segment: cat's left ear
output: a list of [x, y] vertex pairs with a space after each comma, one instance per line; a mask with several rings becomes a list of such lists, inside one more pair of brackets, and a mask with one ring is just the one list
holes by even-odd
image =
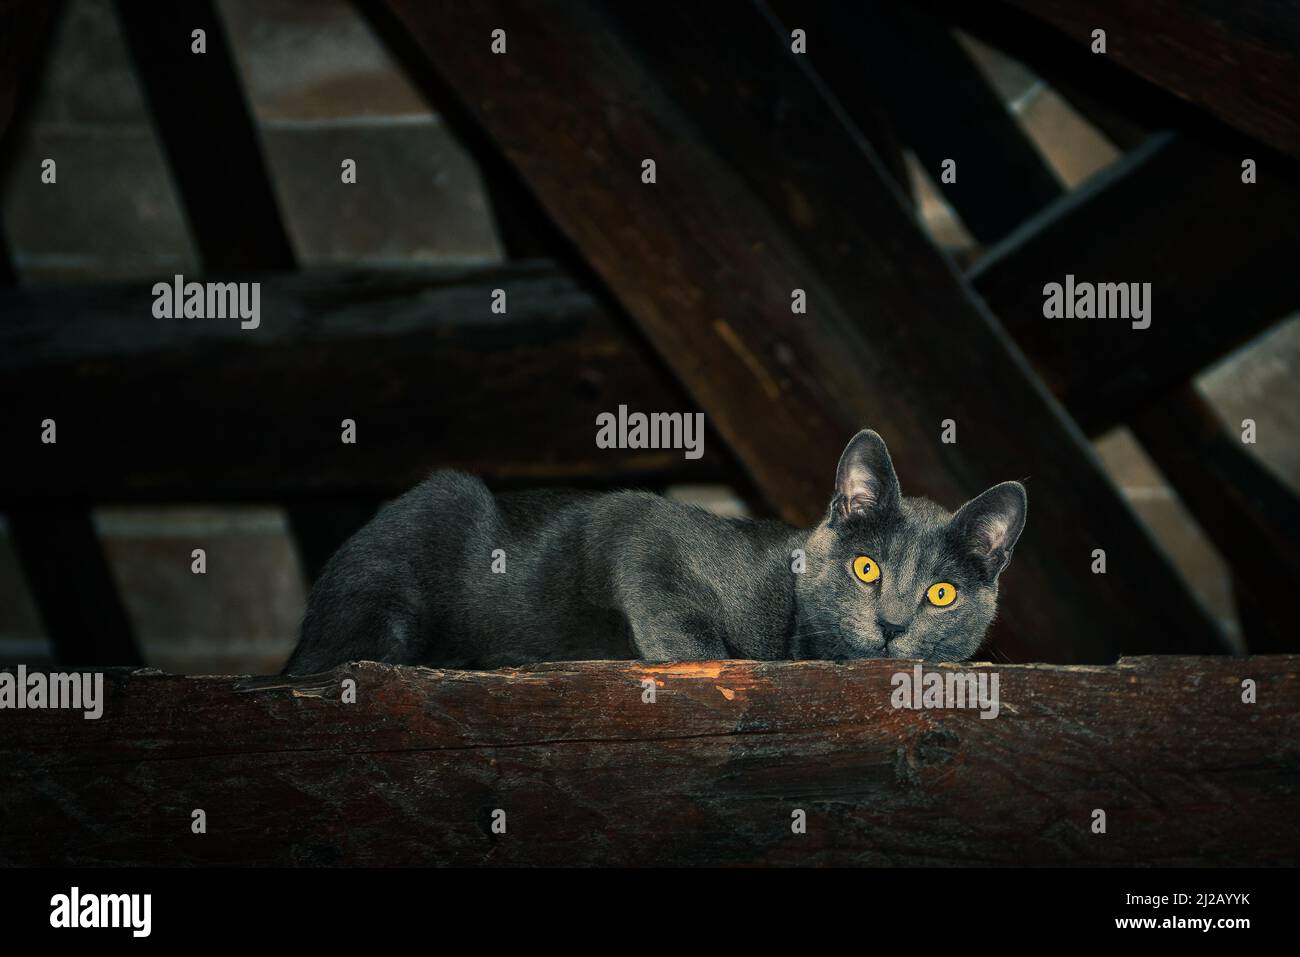
[[1027, 497], [1025, 489], [1019, 482], [1009, 481], [994, 486], [964, 505], [951, 520], [951, 525], [962, 547], [977, 559], [989, 581], [995, 580], [1011, 559], [1013, 550], [1023, 530], [1027, 513]]

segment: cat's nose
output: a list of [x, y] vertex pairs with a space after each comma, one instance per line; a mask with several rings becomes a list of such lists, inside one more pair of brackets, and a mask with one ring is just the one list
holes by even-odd
[[893, 623], [883, 618], [877, 618], [878, 626], [886, 642], [891, 641], [903, 634], [908, 627], [906, 623], [902, 624]]

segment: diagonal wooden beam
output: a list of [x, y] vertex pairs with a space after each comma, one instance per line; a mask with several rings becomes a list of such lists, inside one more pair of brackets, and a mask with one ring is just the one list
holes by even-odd
[[[253, 122], [246, 105], [222, 22], [211, 0], [173, 0], [161, 5], [118, 0], [116, 10], [205, 270], [283, 270], [295, 265], [292, 247], [280, 216]], [[206, 30], [206, 53], [192, 53], [192, 31]]]
[[1300, 159], [1300, 5], [1290, 1], [1264, 3], [1257, 0], [1202, 0], [1196, 3], [1162, 0], [1133, 3], [1126, 0], [1009, 0], [1015, 6], [1057, 28], [1082, 47], [1089, 47], [1094, 29], [1106, 30], [1107, 51], [1104, 55], [1160, 87], [1208, 111], [1236, 129]]
[[[1051, 206], [986, 255], [973, 269], [971, 280], [1083, 429], [1097, 434], [1137, 412], [1300, 305], [1300, 276], [1294, 268], [1295, 249], [1300, 242], [1300, 174], [1290, 161], [1262, 157], [1258, 183], [1242, 183], [1241, 157], [1176, 135], [1161, 135]], [[1151, 282], [1152, 326], [1137, 331], [1124, 321], [1045, 319], [1043, 285], [1064, 280], [1067, 274], [1088, 282]]]
[[[13, 158], [17, 155], [16, 140], [29, 121], [31, 105], [34, 101], [31, 92], [48, 56], [54, 29], [61, 18], [64, 5], [61, 0], [0, 0], [0, 183], [6, 182], [13, 173]], [[0, 231], [0, 288], [14, 284], [18, 280], [5, 236]]]
[[1298, 636], [1291, 602], [1283, 597], [1300, 594], [1300, 499], [1255, 458], [1247, 454], [1239, 438], [1225, 427], [1194, 386], [1176, 391], [1134, 418], [1130, 427], [1230, 565], [1248, 646], [1252, 653], [1295, 649]]
[[[1171, 388], [1300, 304], [1300, 282], [1286, 265], [1300, 238], [1300, 193], [1294, 163], [1268, 152], [1260, 157], [1270, 173], [1264, 189], [1240, 182], [1238, 157], [1221, 153], [1187, 135], [1158, 137], [1071, 199], [1056, 203], [976, 267], [972, 279], [1076, 418], [1096, 431], [1114, 423], [1098, 409], [1125, 415], [1145, 447], [1231, 565], [1244, 627], [1252, 649], [1271, 650], [1293, 647], [1294, 629], [1271, 596], [1300, 591], [1300, 502], [1225, 431], [1193, 387]], [[1074, 270], [1112, 280], [1131, 273], [1148, 280], [1161, 292], [1162, 334], [1074, 323], [1065, 328], [1043, 319], [1038, 291], [1044, 283]], [[980, 183], [991, 196], [1015, 196], [1019, 178], [1012, 168], [987, 169]], [[971, 84], [949, 83], [951, 106], [963, 114], [979, 112]], [[1125, 224], [1120, 241], [1096, 242], [1109, 223]], [[952, 129], [950, 148], [966, 152], [970, 137]], [[1000, 134], [1011, 142], [1028, 139], [1018, 126], [1007, 125]], [[1198, 197], [1190, 216], [1182, 212], [1188, 196]], [[964, 216], [963, 195], [950, 196]], [[978, 76], [976, 89], [992, 92]]]
[[[939, 253], [920, 232], [877, 161], [762, 8], [745, 3], [609, 11], [585, 2], [555, 6], [394, 2], [393, 8], [568, 235], [692, 392], [769, 499], [792, 521], [816, 520], [824, 509], [835, 459], [851, 431], [870, 423], [891, 440], [905, 485], [953, 506], [996, 480], [1029, 475], [1034, 517], [1006, 582], [1003, 636], [1014, 653], [1051, 660], [1102, 660], [1135, 648], [1221, 649], [1220, 636], [1106, 479], [1094, 458]], [[1092, 549], [1109, 549], [1110, 575], [1089, 574]], [[956, 446], [939, 441], [942, 420], [957, 419], [962, 436]], [[791, 290], [807, 290], [810, 315], [791, 314]], [[508, 54], [490, 53], [490, 33], [507, 29]], [[642, 160], [658, 162], [658, 183], [641, 182]], [[1148, 602], [1152, 582], [1169, 601]]]
[[803, 29], [808, 41], [808, 57], [818, 72], [834, 90], [845, 110], [887, 168], [892, 180], [902, 194], [911, 202], [910, 174], [905, 162], [898, 127], [885, 111], [884, 102], [895, 83], [888, 70], [874, 68], [874, 58], [862, 58], [845, 18], [853, 18], [852, 29], [870, 28], [867, 9], [837, 4], [830, 0], [775, 0], [770, 6], [787, 31]]
[[[1161, 136], [1079, 194], [1054, 205], [976, 267], [971, 280], [1081, 424], [1095, 432], [1125, 420], [1230, 565], [1247, 641], [1255, 651], [1294, 648], [1294, 629], [1273, 596], [1300, 592], [1300, 501], [1227, 432], [1187, 380], [1207, 364], [1300, 306], [1300, 278], [1290, 264], [1300, 237], [1300, 190], [1293, 164], [1277, 158], [1266, 184], [1243, 185], [1236, 157], [1222, 155], [1184, 137]], [[1061, 281], [1067, 272], [1089, 281], [1144, 281], [1152, 283], [1152, 326], [1135, 331], [1127, 323], [1045, 320], [1039, 291], [1046, 281]]]
[[[6, 503], [10, 537], [56, 659], [64, 665], [128, 665], [141, 663], [128, 614], [119, 596], [93, 523], [89, 497], [51, 509]], [[50, 50], [53, 31], [64, 8], [62, 3], [14, 2], [0, 2], [0, 176], [10, 174], [8, 158], [13, 156], [15, 132], [25, 126], [32, 100], [19, 92], [30, 88]], [[5, 446], [18, 461], [48, 459], [52, 446], [38, 446], [40, 423], [46, 414], [34, 409], [24, 416], [16, 406], [5, 404], [5, 417], [13, 426]], [[7, 244], [0, 236], [0, 296], [18, 280]], [[5, 312], [6, 326], [12, 321], [12, 314]], [[50, 385], [40, 389], [48, 397]]]
[[[876, 151], [891, 145], [884, 133], [892, 128], [916, 156], [974, 237], [984, 245], [1000, 239], [1062, 193], [1062, 184], [946, 24], [911, 5], [888, 3], [858, 4], [788, 0], [776, 5], [785, 26], [806, 28], [809, 36], [809, 59]], [[941, 166], [948, 158], [956, 161], [958, 174], [954, 183], [941, 183]], [[862, 37], [880, 37], [871, 56], [862, 57]], [[874, 114], [883, 104], [887, 109], [887, 121]]]
[[58, 20], [63, 4], [57, 0], [1, 0], [0, 5], [0, 142], [2, 142], [23, 99], [21, 95], [22, 89], [29, 85], [35, 66], [48, 46], [51, 28]]
[[46, 507], [30, 504], [8, 509], [9, 532], [55, 657], [60, 664], [78, 666], [135, 665], [142, 662], [128, 614], [117, 587], [92, 518], [90, 501], [83, 499]]

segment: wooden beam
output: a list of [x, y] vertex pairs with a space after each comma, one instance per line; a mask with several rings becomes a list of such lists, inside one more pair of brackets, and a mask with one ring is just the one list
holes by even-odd
[[[1300, 283], [1286, 264], [1300, 238], [1300, 200], [1292, 163], [1269, 153], [1270, 184], [1261, 198], [1236, 177], [1236, 158], [1223, 156], [1187, 137], [1162, 136], [1084, 194], [1085, 199], [1059, 203], [978, 268], [974, 279], [1049, 381], [1077, 383], [1065, 396], [1070, 410], [1084, 423], [1097, 427], [1097, 396], [1107, 396], [1114, 411], [1142, 406], [1154, 396], [1131, 388], [1115, 393], [1115, 339], [1075, 323], [1073, 336], [1042, 319], [1036, 294], [1045, 276], [1029, 274], [1029, 268], [1070, 270], [1081, 251], [1093, 251], [1091, 264], [1111, 279], [1124, 269], [1155, 278], [1162, 293], [1173, 288], [1175, 312], [1163, 327], [1171, 333], [1151, 340], [1141, 335], [1124, 337], [1145, 349], [1129, 361], [1159, 389], [1184, 378], [1300, 304]], [[1230, 436], [1193, 388], [1187, 385], [1157, 399], [1130, 422], [1140, 440], [1230, 564], [1243, 625], [1252, 651], [1277, 651], [1295, 648], [1295, 625], [1277, 594], [1300, 594], [1300, 501]], [[914, 90], [925, 86], [906, 69], [919, 53], [903, 39], [931, 37], [922, 61], [943, 89], [947, 109], [923, 113], [942, 132], [935, 137], [923, 123], [920, 137], [906, 120], [922, 106], [906, 95], [888, 98], [906, 138], [922, 153], [929, 136], [942, 153], [970, 156], [982, 137], [959, 118], [982, 117], [980, 127], [995, 131], [1005, 154], [1033, 147], [950, 36], [919, 11], [912, 10], [913, 29], [894, 24], [890, 71], [898, 81], [890, 89]], [[968, 223], [980, 221], [983, 198], [996, 197], [996, 206], [1014, 206], [1024, 174], [1015, 165], [993, 165], [979, 171], [978, 189], [947, 196]], [[863, 35], [863, 8], [813, 21], [819, 35], [850, 39]], [[1131, 248], [1087, 241], [1109, 222], [1126, 222]], [[862, 79], [841, 73], [830, 82], [837, 96], [859, 97]], [[1214, 268], [1224, 245], [1234, 250], [1228, 280]], [[1113, 122], [1111, 112], [1101, 108], [1104, 126], [1120, 137], [1133, 125]], [[1181, 212], [1186, 196], [1197, 196], [1195, 226]], [[848, 40], [830, 40], [838, 62], [848, 62]], [[1247, 322], [1225, 322], [1221, 307], [1231, 303]], [[1048, 199], [1063, 192], [1054, 181], [1042, 185]], [[1199, 342], [1197, 350], [1177, 347], [1190, 339]], [[1197, 255], [1203, 260], [1189, 271], [1184, 264]], [[931, 153], [929, 161], [937, 168], [940, 153]], [[1287, 234], [1279, 243], [1274, 228]]]
[[1229, 563], [1239, 601], [1244, 605], [1242, 617], [1248, 645], [1251, 651], [1291, 650], [1297, 647], [1297, 630], [1291, 602], [1280, 597], [1300, 594], [1300, 499], [1259, 461], [1247, 453], [1238, 435], [1227, 430], [1196, 389], [1190, 386], [1175, 392], [1133, 419], [1131, 426], [1137, 438]]
[[80, 666], [135, 665], [143, 661], [134, 641], [130, 618], [120, 597], [96, 531], [88, 502], [62, 502], [56, 507], [19, 507], [8, 510], [9, 533], [56, 660], [63, 665]]
[[[888, 3], [860, 4], [787, 2], [777, 6], [787, 27], [801, 26], [809, 31], [809, 59], [876, 151], [889, 145], [888, 130], [895, 129], [902, 143], [913, 150], [932, 181], [959, 214], [965, 226], [980, 243], [988, 244], [1000, 239], [1062, 193], [1062, 184], [1014, 117], [945, 24], [915, 7]], [[956, 160], [958, 173], [955, 183], [941, 183], [941, 167], [946, 159]], [[863, 37], [878, 37], [870, 57], [861, 56]], [[873, 114], [882, 104], [888, 108], [887, 120]]]
[[591, 288], [589, 273], [521, 180], [516, 170], [493, 149], [487, 136], [456, 97], [434, 73], [422, 68], [423, 54], [403, 25], [381, 0], [353, 0], [353, 4], [437, 117], [472, 158], [490, 199], [491, 211], [502, 245], [510, 259], [558, 259], [565, 270]]
[[[14, 173], [14, 161], [19, 152], [18, 139], [29, 125], [32, 105], [36, 99], [32, 94], [37, 78], [42, 74], [52, 45], [51, 39], [65, 7], [62, 0], [3, 0], [0, 4], [0, 183], [6, 183]], [[9, 245], [0, 223], [0, 288], [14, 285], [18, 279]]]
[[[762, 8], [738, 2], [643, 10], [576, 3], [539, 11], [525, 4], [397, 3], [392, 4], [448, 83], [458, 90], [555, 219], [654, 343], [752, 474], [759, 488], [791, 521], [816, 521], [825, 509], [834, 463], [847, 437], [866, 424], [878, 428], [892, 445], [905, 489], [954, 506], [997, 480], [1029, 476], [1033, 517], [1004, 583], [1001, 650], [1043, 660], [1099, 661], [1141, 647], [1220, 649], [1220, 638], [1061, 415], [915, 224], [879, 164]], [[1128, 571], [1097, 577], [1086, 571], [1097, 546], [1122, 557]], [[510, 35], [508, 55], [491, 55], [486, 38], [500, 26]], [[961, 424], [959, 445], [940, 442], [941, 422], [951, 416]], [[807, 290], [810, 315], [791, 314], [791, 290]], [[642, 159], [658, 163], [658, 183], [641, 183]], [[1152, 574], [1171, 603], [1147, 602]]]
[[[132, 665], [142, 661], [132, 635], [131, 623], [117, 590], [93, 524], [89, 503], [83, 500], [52, 509], [17, 506], [8, 508], [9, 535], [56, 660], [65, 665]], [[0, 180], [12, 174], [11, 159], [16, 153], [15, 138], [30, 120], [31, 96], [19, 96], [22, 88], [30, 89], [48, 57], [53, 33], [65, 7], [61, 2], [4, 2], [0, 4]], [[0, 235], [0, 296], [18, 280], [6, 240]], [[28, 420], [29, 428], [8, 446], [10, 460], [26, 455], [18, 450], [36, 447], [40, 420]]]
[[[49, 44], [51, 31], [60, 18], [63, 7], [61, 0], [4, 0], [0, 5], [0, 144], [9, 145], [5, 138], [15, 115], [24, 101], [22, 93], [24, 87], [29, 87]], [[6, 149], [2, 155], [10, 155]]]
[[[238, 680], [121, 672], [106, 674], [103, 718], [89, 721], [50, 709], [6, 712], [0, 763], [6, 770], [5, 815], [0, 818], [0, 862], [8, 866], [595, 865], [1050, 865], [1238, 866], [1300, 863], [1300, 797], [1295, 786], [1295, 741], [1300, 738], [1300, 657], [1126, 658], [1114, 667], [940, 666], [924, 670], [998, 677], [998, 715], [990, 721], [977, 709], [896, 710], [894, 674], [912, 672], [913, 662], [584, 662], [488, 672], [447, 671], [360, 663], [315, 677]], [[191, 809], [207, 810], [207, 834], [190, 834]], [[343, 679], [356, 681], [356, 704], [339, 704]], [[1093, 834], [1094, 809], [1106, 811], [1106, 835]], [[793, 811], [806, 812], [807, 833], [792, 833]], [[1256, 703], [1241, 703], [1246, 678], [1256, 685]], [[505, 834], [491, 828], [497, 809], [505, 814]], [[643, 703], [644, 682], [654, 682], [655, 702]]]
[[[211, 0], [170, 0], [165, 5], [118, 0], [116, 10], [205, 269], [211, 272], [226, 270], [280, 270], [292, 268], [295, 256], [277, 209], [275, 197], [220, 17]], [[198, 28], [206, 31], [206, 54], [191, 53], [191, 33]]]
[[954, 28], [958, 28], [1025, 66], [1065, 99], [1124, 152], [1137, 146], [1154, 130], [1176, 129], [1194, 132], [1210, 140], [1235, 131], [1211, 115], [1126, 70], [1111, 57], [1096, 55], [1051, 25], [1001, 0], [973, 4], [960, 0], [912, 0], [909, 5], [921, 8]]
[[1013, 5], [1059, 29], [1081, 47], [1090, 47], [1094, 29], [1106, 30], [1106, 56], [1156, 85], [1208, 111], [1235, 128], [1294, 157], [1300, 158], [1300, 6], [1292, 2], [1241, 2], [1237, 0], [1206, 0], [1192, 5], [1174, 0], [1150, 0], [1137, 4], [1121, 0], [1009, 0]]
[[[1272, 153], [1261, 159], [1257, 184], [1242, 183], [1241, 157], [1177, 135], [1165, 133], [1055, 203], [986, 255], [969, 274], [973, 284], [1085, 431], [1097, 434], [1128, 418], [1300, 306], [1300, 275], [1294, 268], [1295, 249], [1300, 242], [1300, 169]], [[1152, 326], [1139, 331], [1123, 320], [1048, 319], [1043, 316], [1045, 283], [1064, 283], [1067, 273], [1087, 282], [1150, 282], [1152, 293]]]
[[[0, 291], [0, 393], [0, 440], [9, 450], [35, 447], [42, 419], [56, 419], [59, 443], [11, 457], [0, 473], [0, 499], [53, 500], [90, 496], [99, 501], [292, 500], [302, 496], [360, 496], [369, 501], [407, 489], [436, 467], [463, 468], [498, 483], [704, 480], [724, 474], [725, 455], [711, 432], [703, 459], [687, 462], [679, 450], [602, 450], [595, 447], [596, 415], [624, 404], [644, 410], [686, 410], [690, 403], [655, 360], [649, 359], [589, 294], [546, 262], [457, 273], [408, 271], [392, 274], [324, 273], [260, 276], [261, 325], [241, 330], [239, 320], [154, 319], [149, 281]], [[342, 419], [357, 421], [358, 444], [341, 444]], [[493, 289], [506, 291], [507, 315], [490, 312]]]
[[896, 81], [883, 70], [873, 69], [874, 58], [864, 60], [853, 43], [853, 29], [864, 29], [866, 16], [862, 8], [837, 5], [830, 1], [776, 0], [770, 6], [788, 32], [801, 28], [809, 38], [808, 56], [817, 72], [831, 88], [850, 117], [885, 165], [894, 185], [909, 202], [913, 201], [911, 182], [896, 124], [886, 113], [885, 104]]

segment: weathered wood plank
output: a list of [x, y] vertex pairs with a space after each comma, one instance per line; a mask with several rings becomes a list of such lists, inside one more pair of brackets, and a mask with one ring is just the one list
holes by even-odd
[[[393, 3], [436, 67], [461, 96], [705, 410], [770, 501], [794, 522], [820, 518], [827, 499], [827, 478], [848, 434], [868, 423], [882, 432], [895, 450], [903, 487], [953, 506], [998, 479], [1029, 476], [1032, 519], [1005, 580], [1000, 648], [1033, 660], [1109, 661], [1126, 649], [1220, 648], [1217, 635], [1064, 419], [914, 222], [887, 182], [887, 175], [763, 9], [744, 3], [614, 9], [579, 3], [544, 7], [497, 2], [473, 5]], [[1100, 577], [1086, 572], [1096, 546], [1125, 557], [1127, 571]], [[493, 56], [484, 37], [504, 23], [512, 38], [507, 56]], [[791, 289], [808, 291], [809, 315], [791, 314]], [[942, 420], [960, 421], [958, 445], [940, 442]], [[645, 157], [658, 161], [658, 183], [640, 182]], [[1170, 600], [1147, 602], [1151, 586]]]
[[[680, 450], [597, 449], [595, 416], [624, 404], [645, 410], [689, 410], [689, 400], [588, 293], [549, 264], [537, 262], [457, 273], [261, 275], [261, 325], [241, 330], [238, 320], [153, 319], [150, 282], [0, 291], [0, 407], [0, 442], [15, 453], [0, 472], [0, 499], [188, 500], [291, 499], [299, 494], [386, 496], [405, 490], [435, 467], [459, 467], [503, 483], [710, 480], [722, 473], [726, 454], [710, 432], [702, 460], [687, 461]], [[39, 446], [40, 422], [49, 416], [58, 422], [58, 445]], [[492, 289], [506, 290], [507, 315], [490, 312]], [[357, 422], [357, 445], [340, 442], [342, 419]]]
[[1257, 0], [1203, 0], [1192, 5], [1174, 0], [1147, 0], [1141, 4], [1119, 0], [1009, 0], [1015, 6], [1057, 27], [1081, 46], [1091, 45], [1093, 29], [1106, 29], [1107, 56], [1160, 87], [1207, 110], [1234, 127], [1300, 159], [1300, 5], [1291, 0], [1264, 3]]
[[[914, 663], [587, 662], [478, 673], [360, 664], [302, 679], [183, 678], [152, 673], [109, 673], [104, 717], [89, 722], [76, 712], [0, 710], [0, 861], [6, 865], [379, 864], [1205, 865], [1294, 864], [1300, 860], [1300, 657], [1125, 659], [1114, 667], [941, 666], [999, 676], [997, 718], [969, 709], [900, 710], [892, 707], [893, 676]], [[194, 808], [207, 811], [207, 834], [189, 831]], [[339, 701], [345, 676], [357, 682], [356, 704]], [[1094, 809], [1107, 812], [1106, 834], [1091, 833]], [[1258, 704], [1241, 702], [1246, 677], [1257, 685]], [[807, 834], [791, 833], [796, 808], [807, 813]], [[490, 830], [495, 809], [506, 814], [506, 834]], [[655, 703], [642, 703], [644, 681], [655, 682]]]

